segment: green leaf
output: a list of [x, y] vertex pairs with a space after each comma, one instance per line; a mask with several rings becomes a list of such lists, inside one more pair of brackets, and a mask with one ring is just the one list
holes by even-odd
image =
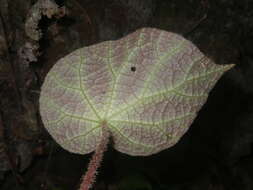
[[118, 151], [132, 155], [150, 155], [175, 145], [188, 129], [202, 106], [206, 101], [209, 92], [224, 72], [234, 65], [217, 65], [210, 59], [204, 56], [191, 42], [176, 34], [152, 28], [144, 28], [115, 41], [108, 41], [76, 50], [58, 61], [47, 75], [41, 90], [40, 103], [40, 111], [43, 123], [54, 139], [64, 148], [71, 152], [85, 154], [94, 151], [102, 139], [102, 123], [106, 123], [106, 127], [110, 133], [114, 146]]

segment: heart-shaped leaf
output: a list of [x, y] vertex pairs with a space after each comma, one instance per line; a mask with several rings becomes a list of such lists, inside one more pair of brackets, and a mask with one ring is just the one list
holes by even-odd
[[40, 104], [40, 111], [43, 123], [55, 140], [64, 148], [71, 152], [85, 154], [94, 151], [102, 140], [103, 136], [102, 124], [112, 137], [114, 147], [119, 151], [132, 155], [148, 155], [153, 154], [172, 146], [178, 141], [187, 130], [193, 121], [201, 107], [205, 102], [211, 89], [225, 71], [229, 69], [234, 65], [217, 65], [211, 60], [203, 55], [191, 42], [176, 34], [151, 28], [144, 28], [116, 41], [108, 41], [76, 50], [58, 61], [49, 72], [41, 89]]

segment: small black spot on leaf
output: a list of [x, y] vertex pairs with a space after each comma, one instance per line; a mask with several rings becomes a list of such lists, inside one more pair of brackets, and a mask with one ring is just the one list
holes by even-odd
[[132, 72], [135, 72], [136, 71], [136, 67], [132, 66], [131, 69]]

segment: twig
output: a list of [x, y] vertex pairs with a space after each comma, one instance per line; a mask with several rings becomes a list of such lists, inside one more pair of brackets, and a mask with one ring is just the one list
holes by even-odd
[[24, 184], [24, 180], [23, 179], [18, 173], [17, 167], [15, 161], [14, 161], [10, 152], [8, 149], [8, 145], [5, 133], [5, 129], [3, 121], [3, 114], [1, 109], [0, 111], [0, 138], [3, 139], [4, 153], [6, 157], [12, 172], [14, 177], [15, 177], [15, 179], [17, 186], [21, 184]]
[[202, 7], [204, 11], [204, 15], [191, 27], [191, 29], [186, 32], [184, 32], [183, 36], [187, 36], [199, 27], [202, 22], [206, 19], [207, 19], [208, 15], [209, 7], [209, 0], [201, 0]]
[[85, 15], [85, 17], [89, 25], [92, 26], [92, 23], [90, 18], [87, 12], [81, 5], [77, 0], [73, 0], [73, 2], [75, 2], [78, 7], [83, 10], [83, 11]]
[[43, 174], [44, 172], [43, 176], [42, 183], [43, 186], [47, 186], [47, 177], [49, 166], [49, 164], [51, 160], [54, 149], [54, 147], [53, 143], [51, 143], [48, 157], [46, 161], [44, 170]]
[[87, 22], [90, 26], [90, 30], [91, 34], [94, 34], [95, 29], [94, 31], [94, 26], [86, 10], [77, 0], [73, 0], [73, 1], [77, 6], [78, 7], [82, 10], [85, 15], [85, 20], [86, 18]]
[[11, 71], [12, 80], [14, 84], [13, 83], [15, 93], [18, 100], [16, 103], [17, 103], [20, 112], [21, 110], [22, 112], [22, 97], [21, 92], [20, 92], [17, 78], [15, 76], [16, 72], [12, 57], [11, 58], [10, 53], [9, 46], [10, 48], [10, 43], [8, 39], [7, 31], [6, 27], [7, 29], [1, 10], [0, 13], [0, 18], [2, 27], [5, 40], [5, 45], [7, 49], [6, 52], [6, 58], [10, 65]]

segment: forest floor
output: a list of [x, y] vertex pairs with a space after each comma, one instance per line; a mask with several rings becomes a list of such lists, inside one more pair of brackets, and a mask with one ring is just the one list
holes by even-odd
[[116, 152], [111, 146], [105, 156], [94, 190], [204, 190], [253, 190], [253, 127], [253, 4], [253, 0], [98, 0], [56, 0], [58, 7], [40, 9], [43, 5], [34, 6], [37, 0], [0, 0], [0, 190], [62, 190], [77, 189], [82, 175], [87, 165], [90, 155], [81, 156], [69, 153], [56, 144], [44, 128], [40, 118], [38, 101], [40, 92], [40, 88], [47, 73], [58, 59], [78, 48], [98, 43], [107, 40], [113, 40], [118, 39], [141, 27], [154, 27], [180, 34], [197, 45], [202, 52], [219, 64], [237, 64], [234, 68], [225, 74], [212, 91], [207, 102], [192, 125], [190, 129], [177, 145], [156, 155], [148, 157], [132, 157]]

